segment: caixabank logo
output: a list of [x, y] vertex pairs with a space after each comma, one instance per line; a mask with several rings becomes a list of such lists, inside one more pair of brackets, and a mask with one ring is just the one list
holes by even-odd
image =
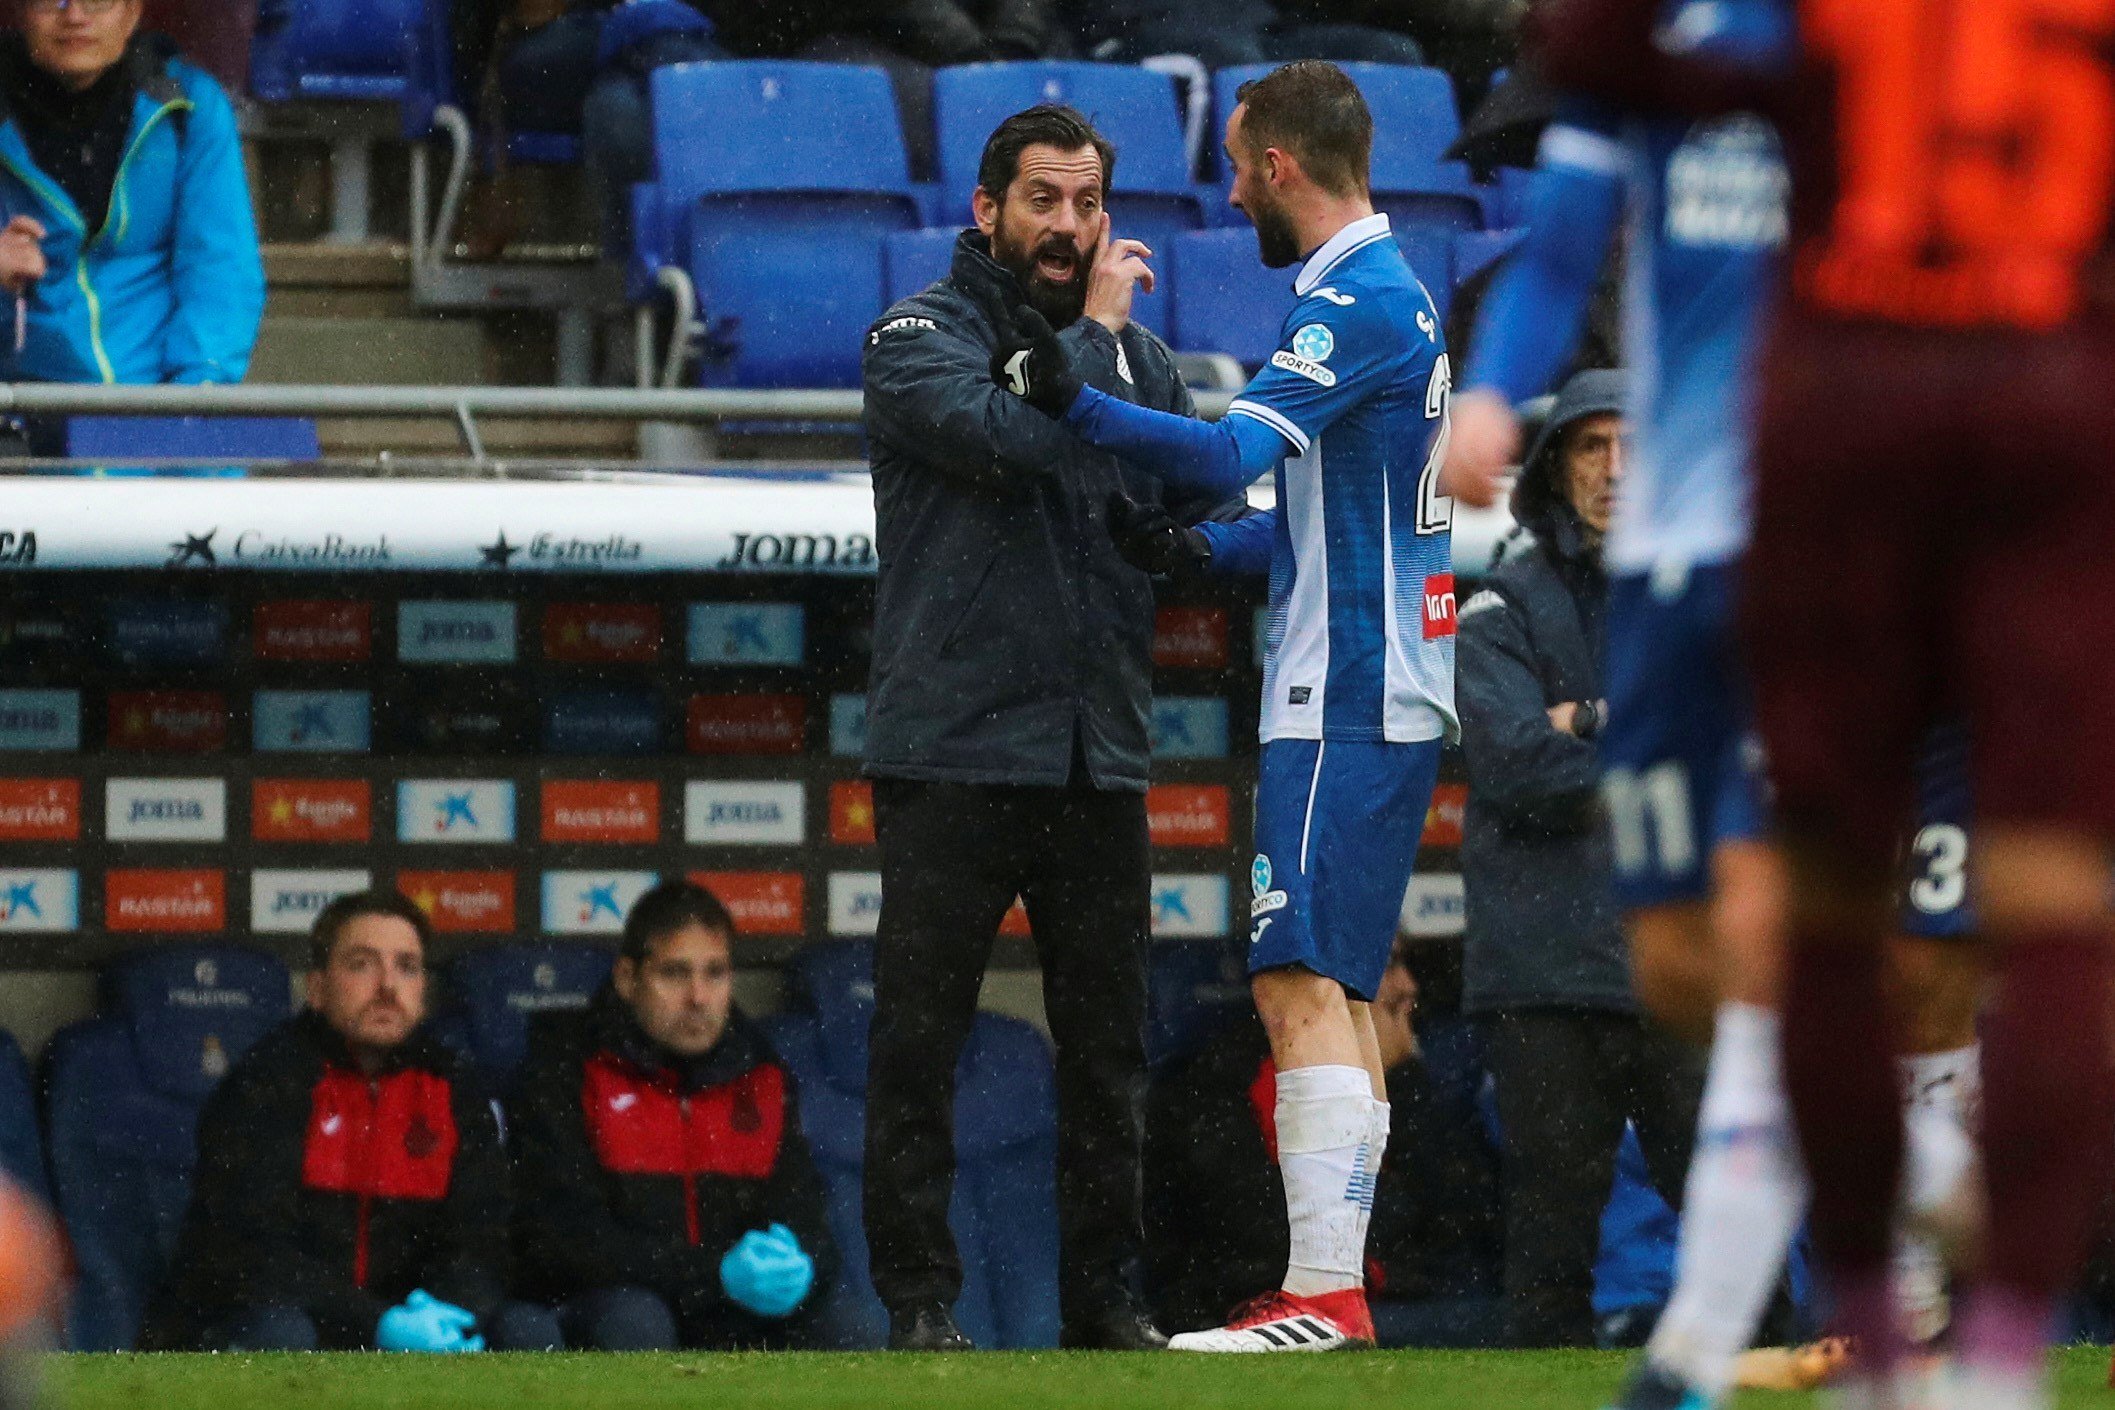
[[1227, 876], [1220, 874], [1164, 874], [1154, 876], [1151, 891], [1151, 926], [1153, 935], [1168, 937], [1221, 937], [1228, 931], [1230, 886]]
[[78, 779], [66, 778], [0, 779], [0, 842], [77, 841], [82, 834], [81, 784]]
[[348, 843], [369, 841], [372, 833], [371, 785], [364, 779], [301, 779], [263, 778], [252, 781], [252, 836], [261, 843]]
[[327, 753], [366, 753], [372, 746], [372, 706], [368, 690], [259, 690], [252, 698], [252, 732], [254, 749], [259, 752]]
[[9, 869], [0, 869], [0, 933], [69, 933], [79, 929], [78, 874], [71, 869]]
[[363, 870], [258, 869], [251, 874], [250, 930], [257, 935], [308, 934], [321, 911], [338, 897], [367, 890], [372, 883], [371, 873]]
[[437, 932], [447, 934], [511, 934], [516, 928], [515, 873], [502, 870], [406, 870], [396, 876], [397, 889], [427, 914]]
[[805, 608], [791, 603], [699, 602], [690, 604], [687, 617], [686, 656], [690, 664], [712, 666], [799, 666], [804, 659], [805, 635]]
[[792, 936], [805, 933], [804, 877], [796, 872], [699, 871], [690, 873], [688, 879], [706, 888], [727, 907], [742, 935]]
[[222, 842], [226, 836], [226, 780], [218, 778], [111, 778], [105, 782], [105, 837], [113, 842]]
[[407, 844], [489, 844], [513, 842], [515, 835], [515, 784], [505, 780], [428, 779], [399, 781], [397, 796], [398, 841]]
[[108, 698], [108, 736], [110, 748], [121, 751], [182, 753], [215, 753], [224, 749], [228, 741], [229, 719], [226, 697], [219, 691], [115, 691]]
[[0, 689], [0, 751], [43, 752], [74, 752], [81, 744], [81, 692], [71, 689]]
[[622, 933], [624, 919], [638, 900], [660, 880], [653, 871], [603, 871], [567, 870], [544, 872], [542, 890], [542, 932], [552, 935], [613, 935]]
[[115, 932], [150, 933], [208, 933], [226, 928], [226, 874], [218, 869], [114, 869], [106, 872], [104, 894], [105, 928]]
[[1227, 756], [1229, 734], [1227, 700], [1210, 697], [1159, 696], [1153, 700], [1150, 718], [1150, 747], [1155, 756], [1168, 759], [1217, 758]]

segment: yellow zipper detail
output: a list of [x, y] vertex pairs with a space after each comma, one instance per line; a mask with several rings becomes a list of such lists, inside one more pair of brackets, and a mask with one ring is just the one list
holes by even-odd
[[[123, 156], [113, 180], [113, 205], [118, 218], [113, 222], [107, 215], [103, 229], [84, 242], [77, 270], [77, 282], [84, 294], [89, 309], [91, 345], [98, 369], [105, 384], [114, 384], [117, 378], [103, 341], [101, 304], [88, 273], [88, 253], [117, 227], [116, 239], [121, 241], [129, 222], [129, 201], [125, 192], [125, 178], [130, 166], [147, 138], [164, 118], [178, 110], [191, 110], [196, 106], [188, 100], [174, 100], [159, 107], [143, 125]], [[86, 226], [84, 217], [80, 223], [86, 237]]]

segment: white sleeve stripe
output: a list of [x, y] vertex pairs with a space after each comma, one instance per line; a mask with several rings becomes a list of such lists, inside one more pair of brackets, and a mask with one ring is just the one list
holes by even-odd
[[1288, 419], [1279, 413], [1266, 406], [1243, 399], [1238, 399], [1229, 404], [1228, 414], [1242, 414], [1262, 422], [1278, 432], [1289, 441], [1297, 452], [1304, 455], [1309, 450], [1310, 438]]
[[1539, 150], [1539, 162], [1545, 166], [1563, 166], [1599, 174], [1618, 176], [1625, 174], [1628, 165], [1627, 154], [1622, 144], [1606, 135], [1567, 125], [1553, 124], [1542, 133]]

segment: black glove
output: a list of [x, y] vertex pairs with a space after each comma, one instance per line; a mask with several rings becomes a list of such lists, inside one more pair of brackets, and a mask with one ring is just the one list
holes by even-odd
[[1051, 418], [1062, 418], [1078, 397], [1085, 383], [1071, 368], [1064, 346], [1043, 316], [1025, 304], [1013, 309], [1013, 328], [992, 357], [990, 366], [993, 380]]
[[1130, 565], [1156, 576], [1202, 569], [1212, 557], [1208, 538], [1196, 529], [1182, 526], [1160, 504], [1141, 505], [1117, 491], [1111, 493], [1107, 502], [1109, 530], [1120, 557]]

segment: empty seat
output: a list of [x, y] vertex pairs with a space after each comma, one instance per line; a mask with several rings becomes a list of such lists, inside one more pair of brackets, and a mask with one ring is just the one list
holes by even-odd
[[517, 1071], [527, 1053], [531, 1022], [544, 1015], [581, 1012], [609, 977], [615, 956], [605, 947], [583, 944], [507, 944], [463, 953], [449, 966], [448, 1005], [435, 1021], [435, 1034], [470, 1057], [493, 1080], [503, 1085]]
[[1181, 234], [1174, 242], [1170, 264], [1179, 273], [1180, 293], [1174, 311], [1171, 342], [1181, 352], [1227, 352], [1252, 370], [1266, 362], [1279, 345], [1284, 318], [1295, 302], [1290, 271], [1266, 268], [1260, 261], [1255, 233], [1245, 230], [1222, 229]]
[[1458, 287], [1495, 265], [1512, 253], [1526, 236], [1521, 227], [1486, 231], [1457, 233], [1454, 241], [1453, 264], [1453, 283]]
[[1194, 1050], [1228, 1019], [1251, 1012], [1252, 1001], [1243, 957], [1221, 940], [1161, 940], [1150, 946], [1148, 964], [1147, 1047], [1149, 1062], [1156, 1066]]
[[49, 1199], [50, 1193], [31, 1072], [19, 1046], [11, 1034], [0, 1032], [0, 1172], [41, 1198]]
[[1450, 311], [1453, 282], [1454, 245], [1457, 232], [1450, 224], [1410, 221], [1397, 217], [1391, 221], [1396, 242], [1411, 270], [1425, 287], [1443, 323]]
[[[980, 1013], [958, 1069], [955, 1113], [958, 1173], [949, 1219], [963, 1257], [964, 1287], [954, 1312], [963, 1329], [981, 1346], [1012, 1349], [1054, 1346], [1058, 1330], [1054, 1075], [1047, 1043], [1029, 1024]], [[795, 964], [795, 979], [804, 1005], [769, 1019], [766, 1031], [796, 1080], [803, 1128], [825, 1182], [832, 1233], [844, 1257], [840, 1279], [824, 1306], [823, 1323], [833, 1344], [850, 1348], [881, 1346], [886, 1335], [886, 1314], [872, 1289], [861, 1215], [867, 1034], [872, 1015], [872, 946], [864, 942], [828, 942], [808, 947]]]
[[45, 1077], [52, 1180], [56, 1202], [72, 1244], [78, 1275], [68, 1343], [79, 1350], [128, 1350], [136, 1339], [144, 1304], [163, 1275], [185, 1207], [196, 1157], [196, 1121], [204, 1102], [224, 1074], [263, 1033], [286, 1018], [291, 1009], [288, 973], [275, 958], [248, 949], [169, 945], [129, 954], [106, 971], [101, 1012], [56, 1034], [47, 1053]]
[[407, 36], [426, 22], [425, 0], [259, 0], [257, 28], [251, 51], [250, 89], [257, 98], [274, 102], [297, 100], [401, 100], [407, 91]]
[[884, 307], [881, 237], [919, 224], [891, 88], [882, 71], [834, 64], [753, 61], [669, 65], [653, 71], [650, 82], [656, 180], [636, 197], [634, 296], [643, 296], [661, 265], [679, 264], [695, 283], [705, 335], [703, 382], [711, 386], [856, 386], [865, 328]]
[[950, 228], [930, 228], [892, 233], [885, 238], [884, 255], [887, 303], [891, 305], [922, 290], [947, 276], [951, 269], [953, 253], [961, 232]]

